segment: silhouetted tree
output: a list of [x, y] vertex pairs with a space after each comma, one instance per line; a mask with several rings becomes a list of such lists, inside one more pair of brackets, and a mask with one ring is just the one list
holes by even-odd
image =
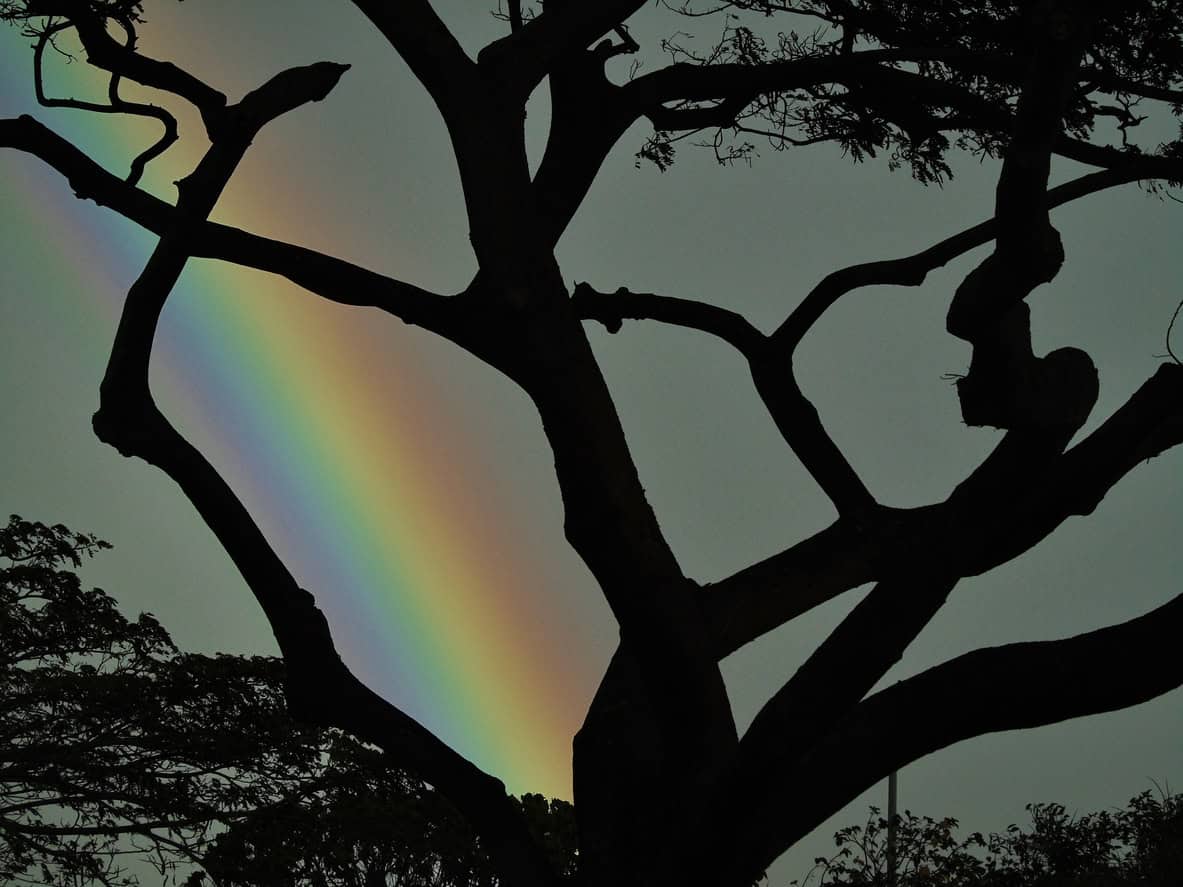
[[[1012, 824], [1004, 833], [985, 836], [977, 832], [957, 838], [957, 819], [936, 820], [907, 811], [897, 819], [897, 859], [896, 887], [1165, 887], [1183, 882], [1183, 800], [1178, 795], [1142, 793], [1130, 800], [1127, 808], [1072, 816], [1058, 803], [1028, 804], [1032, 822], [1029, 830]], [[815, 867], [802, 882], [803, 887], [839, 887], [843, 885], [890, 886], [887, 862], [887, 822], [873, 806], [865, 824], [846, 827], [835, 834], [836, 853], [831, 858], [817, 858]]]
[[[626, 25], [643, 0], [553, 0], [541, 8], [508, 2], [505, 34], [470, 58], [426, 0], [353, 0], [432, 96], [453, 143], [479, 272], [463, 292], [447, 297], [315, 251], [207, 221], [219, 195], [259, 129], [280, 115], [328, 95], [346, 66], [325, 62], [284, 71], [235, 103], [196, 73], [154, 57], [135, 40], [141, 5], [131, 0], [7, 0], [0, 11], [34, 38], [36, 56], [64, 29], [75, 31], [90, 63], [112, 74], [109, 111], [160, 119], [165, 135], [119, 180], [30, 116], [0, 121], [0, 144], [33, 153], [67, 177], [73, 189], [158, 234], [159, 243], [127, 296], [92, 424], [102, 441], [158, 467], [176, 481], [236, 564], [271, 624], [287, 666], [287, 699], [297, 717], [342, 729], [385, 750], [397, 764], [439, 789], [463, 811], [509, 883], [529, 887], [558, 878], [502, 784], [359, 682], [342, 663], [313, 594], [300, 588], [228, 485], [155, 406], [147, 370], [159, 313], [190, 256], [215, 258], [281, 275], [329, 300], [379, 309], [452, 341], [519, 385], [535, 404], [553, 452], [567, 538], [595, 577], [619, 625], [621, 640], [573, 746], [580, 876], [587, 885], [744, 884], [835, 810], [893, 769], [964, 738], [1134, 705], [1183, 683], [1183, 660], [1171, 651], [1183, 623], [1183, 596], [1139, 618], [1072, 638], [975, 650], [868, 696], [963, 577], [981, 574], [1033, 547], [1070, 516], [1088, 514], [1125, 474], [1183, 437], [1183, 366], [1166, 363], [1117, 411], [1069, 448], [1096, 402], [1099, 381], [1090, 357], [1076, 348], [1033, 354], [1026, 296], [1056, 275], [1065, 256], [1048, 208], [1121, 183], [1183, 180], [1181, 142], [1138, 147], [1137, 124], [1182, 102], [1180, 17], [1174, 0], [1000, 0], [924, 3], [895, 0], [721, 0], [680, 10], [728, 17], [722, 41], [706, 49], [666, 41], [672, 62], [624, 80], [612, 60], [641, 51]], [[926, 182], [947, 174], [946, 151], [955, 147], [1002, 159], [993, 217], [912, 256], [844, 268], [823, 279], [769, 335], [726, 308], [665, 295], [565, 285], [553, 252], [613, 145], [641, 117], [656, 129], [641, 155], [668, 164], [679, 135], [707, 130], [723, 158], [745, 156], [744, 135], [754, 130], [783, 146], [830, 141], [856, 158], [882, 152]], [[649, 506], [583, 325], [590, 320], [617, 330], [625, 318], [677, 325], [720, 338], [743, 356], [774, 424], [839, 513], [831, 527], [706, 588], [685, 576]], [[1006, 430], [996, 449], [940, 503], [902, 510], [879, 501], [832, 439], [793, 375], [794, 351], [820, 316], [850, 291], [873, 284], [918, 285], [928, 273], [984, 243], [994, 247], [957, 287], [947, 316], [948, 331], [973, 346], [971, 367], [956, 387], [965, 423]], [[826, 600], [870, 581], [876, 585], [739, 736], [718, 665], [720, 658]], [[211, 145], [170, 204], [133, 187], [142, 169], [175, 135], [171, 111], [121, 99], [118, 84], [130, 79], [196, 108]], [[551, 99], [548, 142], [533, 175], [525, 151], [524, 104], [545, 80]], [[1053, 154], [1092, 165], [1097, 171], [1048, 190]], [[1097, 124], [1113, 122], [1121, 143], [1109, 144]]]
[[[3, 884], [132, 885], [140, 882], [128, 859], [147, 860], [163, 874], [209, 878], [219, 887], [269, 887], [276, 884], [338, 886], [397, 883], [406, 887], [492, 887], [498, 880], [477, 838], [449, 804], [421, 781], [393, 768], [382, 753], [337, 730], [299, 725], [288, 716], [283, 698], [281, 661], [268, 657], [201, 656], [178, 651], [163, 628], [147, 614], [129, 622], [102, 589], [84, 590], [75, 571], [83, 556], [109, 546], [92, 536], [13, 517], [0, 531], [0, 877]], [[518, 803], [557, 867], [571, 870], [575, 843], [571, 805], [528, 795]]]

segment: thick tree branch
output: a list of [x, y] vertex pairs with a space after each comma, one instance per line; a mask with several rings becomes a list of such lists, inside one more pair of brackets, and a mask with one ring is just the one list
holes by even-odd
[[842, 514], [867, 516], [878, 505], [822, 426], [818, 412], [800, 390], [792, 373], [791, 362], [786, 364], [770, 346], [770, 340], [734, 312], [703, 303], [651, 294], [640, 294], [621, 289], [611, 296], [598, 293], [586, 284], [579, 284], [575, 292], [575, 310], [581, 317], [603, 321], [610, 331], [618, 330], [622, 317], [652, 319], [699, 330], [717, 336], [732, 345], [747, 359], [756, 389], [785, 441]]
[[483, 324], [486, 334], [475, 352], [520, 384], [536, 405], [555, 458], [555, 469], [564, 506], [564, 528], [568, 540], [595, 576], [621, 628], [622, 646], [637, 662], [652, 704], [656, 707], [670, 754], [692, 772], [709, 766], [719, 750], [733, 748], [736, 738], [730, 708], [692, 583], [685, 578], [645, 496], [615, 408], [582, 327], [567, 298], [542, 311], [507, 318], [477, 292], [477, 308], [491, 312]]
[[1011, 502], [1002, 544], [989, 557], [987, 562], [974, 564], [975, 572], [981, 572], [1026, 550], [1049, 533], [1069, 516], [1091, 514], [1114, 485], [1131, 470], [1183, 442], [1183, 366], [1167, 362], [1099, 427], [1057, 459], [1030, 489], [1029, 495], [1017, 497]]
[[766, 340], [765, 345], [749, 364], [755, 387], [781, 435], [809, 473], [827, 495], [841, 516], [860, 521], [867, 521], [879, 505], [858, 474], [824, 427], [817, 409], [802, 391], [797, 380], [791, 358], [779, 353], [770, 340]]
[[[890, 687], [864, 701], [798, 764], [766, 774], [768, 792], [750, 820], [751, 831], [738, 836], [740, 858], [750, 858], [754, 869], [768, 863], [865, 788], [908, 763], [962, 740], [992, 732], [1036, 727], [1123, 708], [1147, 701], [1183, 684], [1183, 658], [1177, 654], [1177, 639], [1183, 630], [1183, 594], [1155, 610], [1124, 623], [1062, 640], [1013, 644], [970, 652]], [[785, 804], [787, 797], [810, 797], [810, 805]]]
[[[464, 297], [473, 313], [471, 323], [482, 330], [473, 352], [519, 384], [536, 405], [551, 449], [563, 504], [565, 536], [596, 579], [621, 629], [619, 659], [627, 665], [621, 685], [606, 677], [597, 698], [612, 712], [592, 733], [627, 736], [632, 732], [631, 712], [640, 712], [650, 730], [652, 765], [645, 769], [648, 789], [669, 810], [661, 828], [674, 830], [688, 819], [723, 770], [738, 741], [730, 705], [694, 583], [685, 578], [645, 495], [613, 402], [584, 331], [564, 288], [543, 291], [538, 302], [510, 313], [481, 290], [494, 284], [482, 274]], [[577, 805], [596, 806], [587, 792], [621, 803], [637, 786], [621, 784], [611, 750], [623, 751], [617, 744], [596, 742], [576, 762]], [[613, 827], [614, 837], [599, 836], [609, 842], [623, 834]], [[630, 746], [624, 753], [632, 758], [637, 750]]]
[[[1183, 597], [1151, 615], [1119, 627], [1068, 641], [1016, 646], [969, 654], [862, 702], [828, 734], [805, 731], [813, 740], [802, 749], [798, 722], [788, 723], [781, 712], [834, 712], [830, 688], [849, 705], [875, 672], [889, 667], [949, 588], [937, 582], [928, 587], [932, 594], [894, 598], [898, 611], [887, 594], [875, 600], [885, 583], [858, 606], [754, 724], [740, 749], [759, 752], [759, 757], [744, 758], [748, 778], [742, 784], [755, 793], [735, 801], [741, 810], [754, 811], [736, 838], [744, 848], [741, 853], [777, 854], [877, 778], [946, 744], [999, 729], [1042, 725], [1080, 714], [1119, 708], [1150, 698], [1183, 682], [1183, 671], [1176, 667], [1171, 683], [1144, 691], [1106, 674], [1111, 702], [1086, 683], [1114, 662], [1126, 642], [1115, 640], [1127, 627], [1141, 625], [1138, 631], [1161, 632], [1156, 644], [1167, 647], [1183, 622]], [[907, 544], [886, 568], [891, 571], [922, 559], [915, 552], [941, 551], [940, 565], [951, 576], [973, 575], [1009, 561], [1044, 538], [1069, 515], [1090, 513], [1103, 496], [1129, 469], [1183, 442], [1183, 366], [1166, 364], [1093, 434], [1052, 462], [1051, 466], [1025, 496], [1009, 497], [1005, 504], [960, 503], [955, 496], [948, 503], [911, 513]], [[883, 736], [908, 737], [900, 747], [908, 750], [887, 760], [876, 757], [877, 777], [863, 771], [832, 796], [831, 790], [811, 782], [817, 768], [833, 765], [856, 748], [882, 747]], [[827, 809], [793, 818], [798, 821], [785, 833], [767, 828], [760, 818], [781, 805], [784, 791], [802, 791], [802, 781], [827, 798]], [[1038, 693], [1027, 695], [1027, 689], [1045, 677], [1036, 663], [1056, 663], [1063, 652], [1068, 666]], [[1073, 687], [1072, 704], [1082, 708], [1044, 710], [1062, 688]], [[1004, 655], [1027, 656], [1031, 652], [1031, 664], [1006, 665]], [[1113, 644], [1106, 654], [1095, 648], [1103, 635]], [[1070, 671], [1078, 666], [1095, 671], [1073, 677]], [[957, 699], [949, 731], [949, 700]], [[914, 687], [903, 703], [898, 701], [904, 687]], [[1173, 625], [1155, 626], [1155, 620], [1173, 620]], [[820, 673], [826, 672], [826, 691], [821, 690]], [[875, 727], [865, 726], [866, 718], [875, 718]], [[924, 706], [925, 717], [918, 717], [918, 706]]]
[[532, 189], [545, 227], [540, 233], [551, 248], [556, 244], [588, 192], [607, 155], [638, 116], [621, 100], [620, 89], [608, 81], [604, 71], [604, 60], [593, 50], [572, 53], [555, 66], [550, 75], [551, 120], [545, 151], [534, 177]]
[[438, 15], [428, 0], [401, 0], [397, 4], [381, 0], [352, 0], [353, 4], [369, 19], [408, 65], [448, 120], [463, 112], [463, 97], [469, 90], [476, 73], [476, 66]]
[[[741, 740], [737, 784], [729, 788], [743, 795], [761, 793], [762, 779], [771, 759], [794, 760], [807, 752], [841, 718], [851, 711], [894, 664], [945, 602], [957, 579], [937, 576], [908, 574], [878, 583], [785, 684], [766, 702]], [[923, 553], [915, 552], [915, 563], [924, 564]]]
[[717, 639], [717, 655], [721, 659], [766, 633], [846, 591], [872, 581], [876, 576], [892, 543], [890, 534], [878, 526], [860, 527], [850, 520], [839, 519], [824, 530], [784, 550], [715, 583], [703, 586], [702, 597]]
[[636, 293], [622, 287], [611, 293], [598, 292], [587, 283], [577, 283], [572, 294], [574, 308], [580, 319], [599, 321], [611, 333], [618, 332], [624, 319], [647, 319], [700, 331], [714, 336], [729, 344], [746, 357], [754, 355], [766, 338], [740, 314], [706, 303], [649, 293]]
[[[218, 259], [283, 276], [313, 293], [343, 305], [375, 307], [412, 324], [416, 324], [447, 337], [454, 325], [451, 318], [458, 311], [439, 295], [308, 248], [256, 235], [227, 225], [205, 221], [193, 224], [188, 247], [192, 256]], [[108, 208], [160, 236], [176, 224], [175, 207], [113, 176], [78, 149], [28, 115], [14, 119], [0, 119], [0, 146], [15, 148], [37, 157], [65, 176], [76, 196]]]
[[159, 314], [188, 259], [190, 239], [208, 215], [255, 134], [267, 121], [306, 102], [322, 98], [341, 76], [342, 66], [322, 64], [283, 72], [227, 110], [226, 125], [217, 130], [212, 146], [194, 172], [179, 184], [180, 196], [173, 220], [127, 297], [102, 387], [100, 408], [94, 418], [95, 434], [127, 456], [137, 456], [165, 471], [181, 488], [233, 560], [266, 615], [287, 664], [287, 691], [294, 715], [347, 730], [385, 749], [395, 762], [417, 773], [442, 791], [469, 817], [508, 879], [527, 885], [549, 884], [553, 876], [499, 781], [482, 772], [413, 720], [362, 685], [340, 661], [326, 620], [310, 594], [301, 590], [234, 494], [205, 458], [170, 425], [154, 404], [148, 384], [148, 364]]
[[[994, 239], [998, 230], [998, 221], [993, 218], [977, 224], [918, 253], [905, 257], [850, 266], [831, 273], [813, 288], [773, 334], [778, 348], [793, 351], [820, 317], [843, 296], [858, 288], [880, 285], [920, 286], [929, 272]], [[1135, 158], [1123, 154], [1123, 163], [1105, 171], [1085, 175], [1046, 191], [1046, 207], [1050, 209], [1102, 190], [1140, 180], [1183, 176], [1183, 161], [1168, 158], [1150, 157]]]
[[[882, 510], [882, 521], [871, 521], [864, 526], [842, 520], [808, 540], [703, 589], [703, 598], [715, 627], [720, 659], [767, 632], [843, 592], [875, 579], [892, 560], [891, 553], [910, 539], [922, 538], [932, 551], [951, 544], [964, 548], [950, 532], [950, 511], [941, 505], [908, 511]], [[909, 257], [851, 266], [827, 276], [774, 333], [777, 349], [793, 349], [825, 310], [854, 288], [873, 285], [919, 285], [930, 271], [993, 239], [998, 223], [992, 218]], [[575, 288], [576, 307], [582, 317], [599, 321], [612, 329], [624, 319], [651, 319], [694, 328], [726, 340], [744, 354], [752, 353], [758, 332], [740, 316], [716, 306], [648, 294], [599, 293], [583, 283]], [[1183, 162], [1172, 158], [1122, 155], [1122, 166], [1081, 177], [1046, 191], [1047, 206], [1051, 209], [1101, 190], [1139, 180], [1183, 176]], [[1102, 470], [1094, 462], [1088, 469], [1076, 468], [1058, 484], [1075, 489], [1078, 501], [1098, 502], [1115, 482], [1138, 463], [1125, 459]], [[1029, 549], [1069, 515], [1068, 509], [1045, 506], [1032, 514], [1041, 514], [1038, 527], [1026, 524], [1023, 508], [1012, 508], [1004, 521], [1013, 529], [1005, 551], [1016, 553]], [[1001, 552], [967, 551], [960, 575], [973, 575], [995, 567], [1005, 559]], [[1065, 465], [1084, 465], [1078, 455], [1072, 455]], [[1059, 477], [1070, 469], [1063, 466], [1044, 478]], [[1141, 421], [1151, 421], [1146, 410], [1140, 410]], [[1164, 410], [1170, 404], [1163, 399], [1158, 406]]]
[[1165, 363], [1130, 399], [1091, 434], [1046, 466], [1040, 475], [1021, 489], [980, 490], [969, 496], [954, 495], [945, 503], [907, 510], [883, 509], [863, 527], [842, 519], [807, 540], [703, 589], [704, 604], [716, 629], [720, 658], [780, 625], [846, 591], [907, 566], [915, 551], [942, 551], [945, 568], [955, 576], [978, 576], [1031, 549], [1071, 516], [1090, 514], [1125, 475], [1147, 460], [1183, 442], [1183, 366]]
[[477, 57], [481, 67], [494, 72], [496, 77], [506, 83], [515, 97], [524, 100], [552, 70], [562, 67], [571, 56], [580, 53], [604, 35], [623, 25], [628, 18], [644, 5], [644, 0], [600, 0], [594, 3], [560, 2], [546, 4], [542, 12], [519, 29], [485, 47]]

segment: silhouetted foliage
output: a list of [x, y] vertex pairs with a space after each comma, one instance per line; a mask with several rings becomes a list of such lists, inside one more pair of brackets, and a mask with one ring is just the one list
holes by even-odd
[[[1126, 808], [1074, 816], [1058, 803], [1028, 804], [1032, 825], [1027, 829], [1012, 824], [1003, 834], [972, 833], [963, 838], [957, 837], [958, 821], [949, 817], [939, 820], [905, 811], [897, 820], [895, 887], [1165, 887], [1183, 883], [1183, 797], [1146, 791], [1131, 799]], [[817, 859], [815, 867], [801, 883], [803, 887], [888, 887], [887, 821], [874, 806], [865, 824], [843, 828], [834, 835], [838, 851], [833, 857]]]
[[[199, 884], [208, 874], [219, 887], [268, 887], [279, 884], [338, 885], [496, 885], [498, 881], [470, 828], [438, 793], [384, 761], [382, 753], [336, 730], [300, 726], [288, 716], [282, 690], [282, 662], [266, 657], [204, 656], [177, 651], [165, 630], [148, 614], [129, 622], [102, 589], [84, 590], [75, 571], [83, 557], [110, 546], [93, 536], [12, 517], [0, 531], [0, 876], [4, 884], [136, 884], [136, 875], [123, 862], [136, 857], [173, 876], [199, 866], [190, 880]], [[569, 804], [528, 795], [519, 802], [557, 867], [573, 870], [574, 826]]]
[[[435, 102], [454, 150], [477, 272], [461, 293], [442, 295], [318, 251], [211, 222], [218, 199], [261, 130], [278, 117], [328, 97], [349, 66], [325, 61], [283, 71], [235, 102], [197, 73], [153, 56], [138, 38], [141, 4], [127, 0], [0, 0], [0, 15], [33, 40], [35, 94], [45, 107], [156, 119], [163, 132], [118, 179], [32, 116], [0, 120], [0, 145], [32, 153], [66, 177], [73, 189], [160, 237], [124, 304], [92, 424], [98, 439], [167, 473], [220, 540], [270, 624], [285, 661], [284, 690], [294, 716], [374, 745], [461, 810], [502, 879], [521, 887], [552, 887], [570, 873], [569, 823], [539, 831], [535, 802], [517, 803], [502, 785], [360, 681], [341, 660], [315, 593], [300, 586], [228, 483], [156, 406], [148, 379], [158, 319], [190, 258], [218, 259], [280, 276], [331, 302], [381, 311], [452, 342], [520, 387], [534, 404], [553, 454], [567, 540], [596, 580], [622, 638], [573, 744], [579, 880], [588, 886], [749, 885], [778, 856], [867, 787], [904, 764], [971, 737], [1105, 712], [1143, 702], [1183, 685], [1183, 659], [1172, 652], [1183, 631], [1183, 595], [1141, 616], [1075, 637], [975, 649], [876, 692], [875, 688], [962, 582], [1007, 563], [1040, 543], [1071, 517], [1089, 515], [1128, 472], [1183, 442], [1183, 366], [1167, 361], [1109, 417], [1090, 423], [1101, 383], [1091, 357], [1076, 347], [1036, 355], [1027, 298], [1057, 276], [1066, 256], [1049, 210], [1103, 189], [1140, 182], [1159, 189], [1183, 182], [1183, 142], [1174, 134], [1183, 104], [1183, 20], [1177, 0], [939, 0], [673, 0], [674, 12], [712, 22], [705, 43], [679, 33], [644, 47], [627, 28], [644, 0], [507, 0], [498, 10], [506, 30], [471, 57], [428, 0], [352, 0]], [[668, 167], [680, 139], [702, 139], [722, 162], [751, 160], [759, 150], [829, 142], [856, 160], [880, 155], [929, 184], [950, 176], [955, 149], [1000, 161], [994, 203], [979, 223], [911, 255], [841, 267], [786, 304], [795, 305], [770, 334], [727, 307], [665, 294], [568, 284], [554, 253], [615, 145], [643, 118], [654, 130], [638, 157]], [[686, 574], [649, 503], [584, 325], [619, 331], [625, 320], [674, 325], [720, 340], [746, 362], [754, 389], [787, 447], [833, 504], [832, 525], [705, 587]], [[834, 440], [795, 376], [796, 349], [830, 307], [860, 287], [913, 286], [982, 245], [992, 247], [951, 293], [945, 329], [971, 349], [969, 369], [954, 386], [964, 424], [1003, 430], [998, 446], [942, 499], [907, 509], [884, 502]], [[832, 598], [870, 584], [862, 599], [739, 734], [719, 661]], [[145, 167], [178, 139], [175, 107], [187, 105], [198, 114], [209, 146], [169, 203], [135, 187]], [[46, 95], [42, 60], [66, 33], [108, 81], [105, 102]], [[350, 858], [359, 864], [366, 824], [339, 821], [339, 859], [321, 854], [307, 876], [341, 879]], [[550, 97], [546, 150], [534, 168], [526, 149], [526, 103], [545, 83]], [[264, 864], [262, 847], [244, 832], [223, 842], [225, 853]], [[215, 725], [237, 701], [202, 690], [199, 715]], [[1084, 163], [1093, 171], [1051, 188], [1052, 162]], [[151, 89], [159, 105], [124, 100], [119, 89], [128, 80]], [[192, 668], [232, 670], [249, 666], [220, 660]]]

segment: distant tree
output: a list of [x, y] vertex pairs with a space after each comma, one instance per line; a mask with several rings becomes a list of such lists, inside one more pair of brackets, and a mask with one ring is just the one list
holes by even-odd
[[[1028, 804], [1032, 822], [1028, 830], [1012, 824], [1003, 834], [956, 836], [958, 821], [951, 818], [936, 820], [907, 811], [897, 818], [895, 887], [1166, 887], [1183, 883], [1183, 796], [1162, 793], [1158, 798], [1148, 791], [1135, 796], [1124, 809], [1071, 816], [1060, 803]], [[865, 824], [841, 828], [834, 837], [838, 850], [831, 858], [819, 858], [801, 887], [890, 887], [887, 846], [888, 822], [874, 806]]]
[[[92, 425], [101, 440], [168, 473], [226, 549], [269, 621], [285, 660], [288, 703], [300, 719], [349, 731], [446, 795], [469, 820], [507, 883], [528, 887], [561, 881], [505, 786], [359, 681], [341, 661], [314, 593], [301, 588], [228, 484], [156, 407], [148, 374], [157, 321], [190, 256], [220, 259], [282, 276], [333, 302], [381, 310], [451, 341], [515, 383], [532, 399], [552, 450], [567, 538], [598, 583], [620, 629], [620, 643], [573, 745], [580, 879], [586, 885], [748, 884], [795, 842], [889, 771], [962, 739], [1135, 705], [1183, 684], [1183, 658], [1172, 652], [1183, 627], [1183, 596], [1135, 619], [1073, 638], [976, 649], [873, 694], [873, 689], [962, 580], [1006, 563], [1039, 543], [1071, 516], [1089, 514], [1125, 474], [1183, 440], [1183, 367], [1169, 361], [1088, 434], [1080, 434], [1098, 399], [1097, 369], [1079, 348], [1034, 354], [1027, 297], [1059, 272], [1065, 254], [1049, 208], [1119, 184], [1183, 181], [1183, 141], [1139, 142], [1143, 119], [1169, 124], [1183, 102], [1183, 27], [1178, 0], [940, 0], [688, 0], [677, 12], [717, 17], [722, 40], [702, 47], [675, 37], [651, 48], [659, 59], [629, 76], [616, 60], [643, 51], [626, 26], [644, 0], [553, 0], [540, 7], [509, 0], [504, 33], [471, 58], [427, 0], [353, 0], [431, 96], [452, 140], [478, 272], [462, 292], [448, 297], [316, 251], [209, 221], [218, 199], [258, 132], [277, 117], [328, 96], [347, 66], [327, 61], [283, 71], [235, 103], [198, 74], [154, 57], [137, 39], [142, 6], [134, 0], [2, 0], [0, 13], [33, 40], [35, 88], [46, 105], [158, 119], [163, 136], [133, 160], [123, 181], [31, 116], [0, 121], [0, 144], [34, 154], [68, 178], [72, 188], [160, 236], [150, 259], [127, 295]], [[829, 142], [855, 159], [882, 154], [928, 183], [949, 175], [954, 148], [1000, 160], [995, 203], [981, 223], [908, 257], [851, 265], [824, 278], [767, 334], [727, 307], [619, 287], [567, 286], [554, 252], [615, 143], [642, 117], [655, 128], [641, 155], [667, 165], [680, 138], [705, 131], [723, 161], [748, 157], [747, 137], [780, 147]], [[837, 517], [828, 528], [705, 588], [685, 575], [647, 499], [583, 324], [619, 329], [625, 319], [682, 326], [722, 340], [743, 358], [775, 428], [833, 504]], [[794, 351], [822, 315], [855, 288], [920, 284], [929, 272], [989, 243], [990, 254], [966, 272], [949, 305], [947, 331], [973, 348], [968, 372], [955, 386], [965, 424], [1004, 429], [1000, 444], [942, 501], [907, 509], [882, 502], [837, 445], [794, 376]], [[818, 604], [868, 583], [877, 583], [739, 735], [718, 661]], [[169, 203], [134, 187], [144, 167], [176, 138], [176, 106], [197, 111], [210, 146]], [[41, 57], [68, 33], [110, 81], [106, 100], [88, 103], [45, 95]], [[549, 140], [535, 172], [527, 160], [525, 104], [545, 82], [550, 95]], [[1094, 172], [1049, 188], [1053, 155], [1090, 165]], [[126, 100], [119, 91], [129, 81], [154, 89], [160, 105]]]
[[[165, 876], [192, 871], [194, 884], [207, 876], [217, 887], [308, 885], [320, 887], [395, 883], [407, 887], [475, 887], [498, 882], [473, 832], [446, 801], [420, 781], [394, 769], [379, 752], [338, 731], [299, 725], [288, 716], [282, 690], [283, 664], [274, 658], [194, 655], [178, 651], [164, 629], [148, 614], [129, 622], [102, 589], [84, 590], [75, 571], [83, 557], [110, 546], [93, 536], [13, 517], [0, 531], [0, 882], [5, 884], [136, 885], [128, 858], [147, 860]], [[519, 802], [557, 867], [573, 868], [574, 824], [569, 804], [528, 795]]]

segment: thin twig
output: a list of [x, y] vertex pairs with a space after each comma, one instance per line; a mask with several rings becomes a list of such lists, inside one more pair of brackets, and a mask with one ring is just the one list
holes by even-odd
[[1172, 360], [1177, 364], [1183, 363], [1172, 349], [1171, 341], [1173, 330], [1180, 313], [1183, 308], [1183, 301], [1181, 301], [1174, 311], [1166, 332], [1166, 343], [1167, 353]]

